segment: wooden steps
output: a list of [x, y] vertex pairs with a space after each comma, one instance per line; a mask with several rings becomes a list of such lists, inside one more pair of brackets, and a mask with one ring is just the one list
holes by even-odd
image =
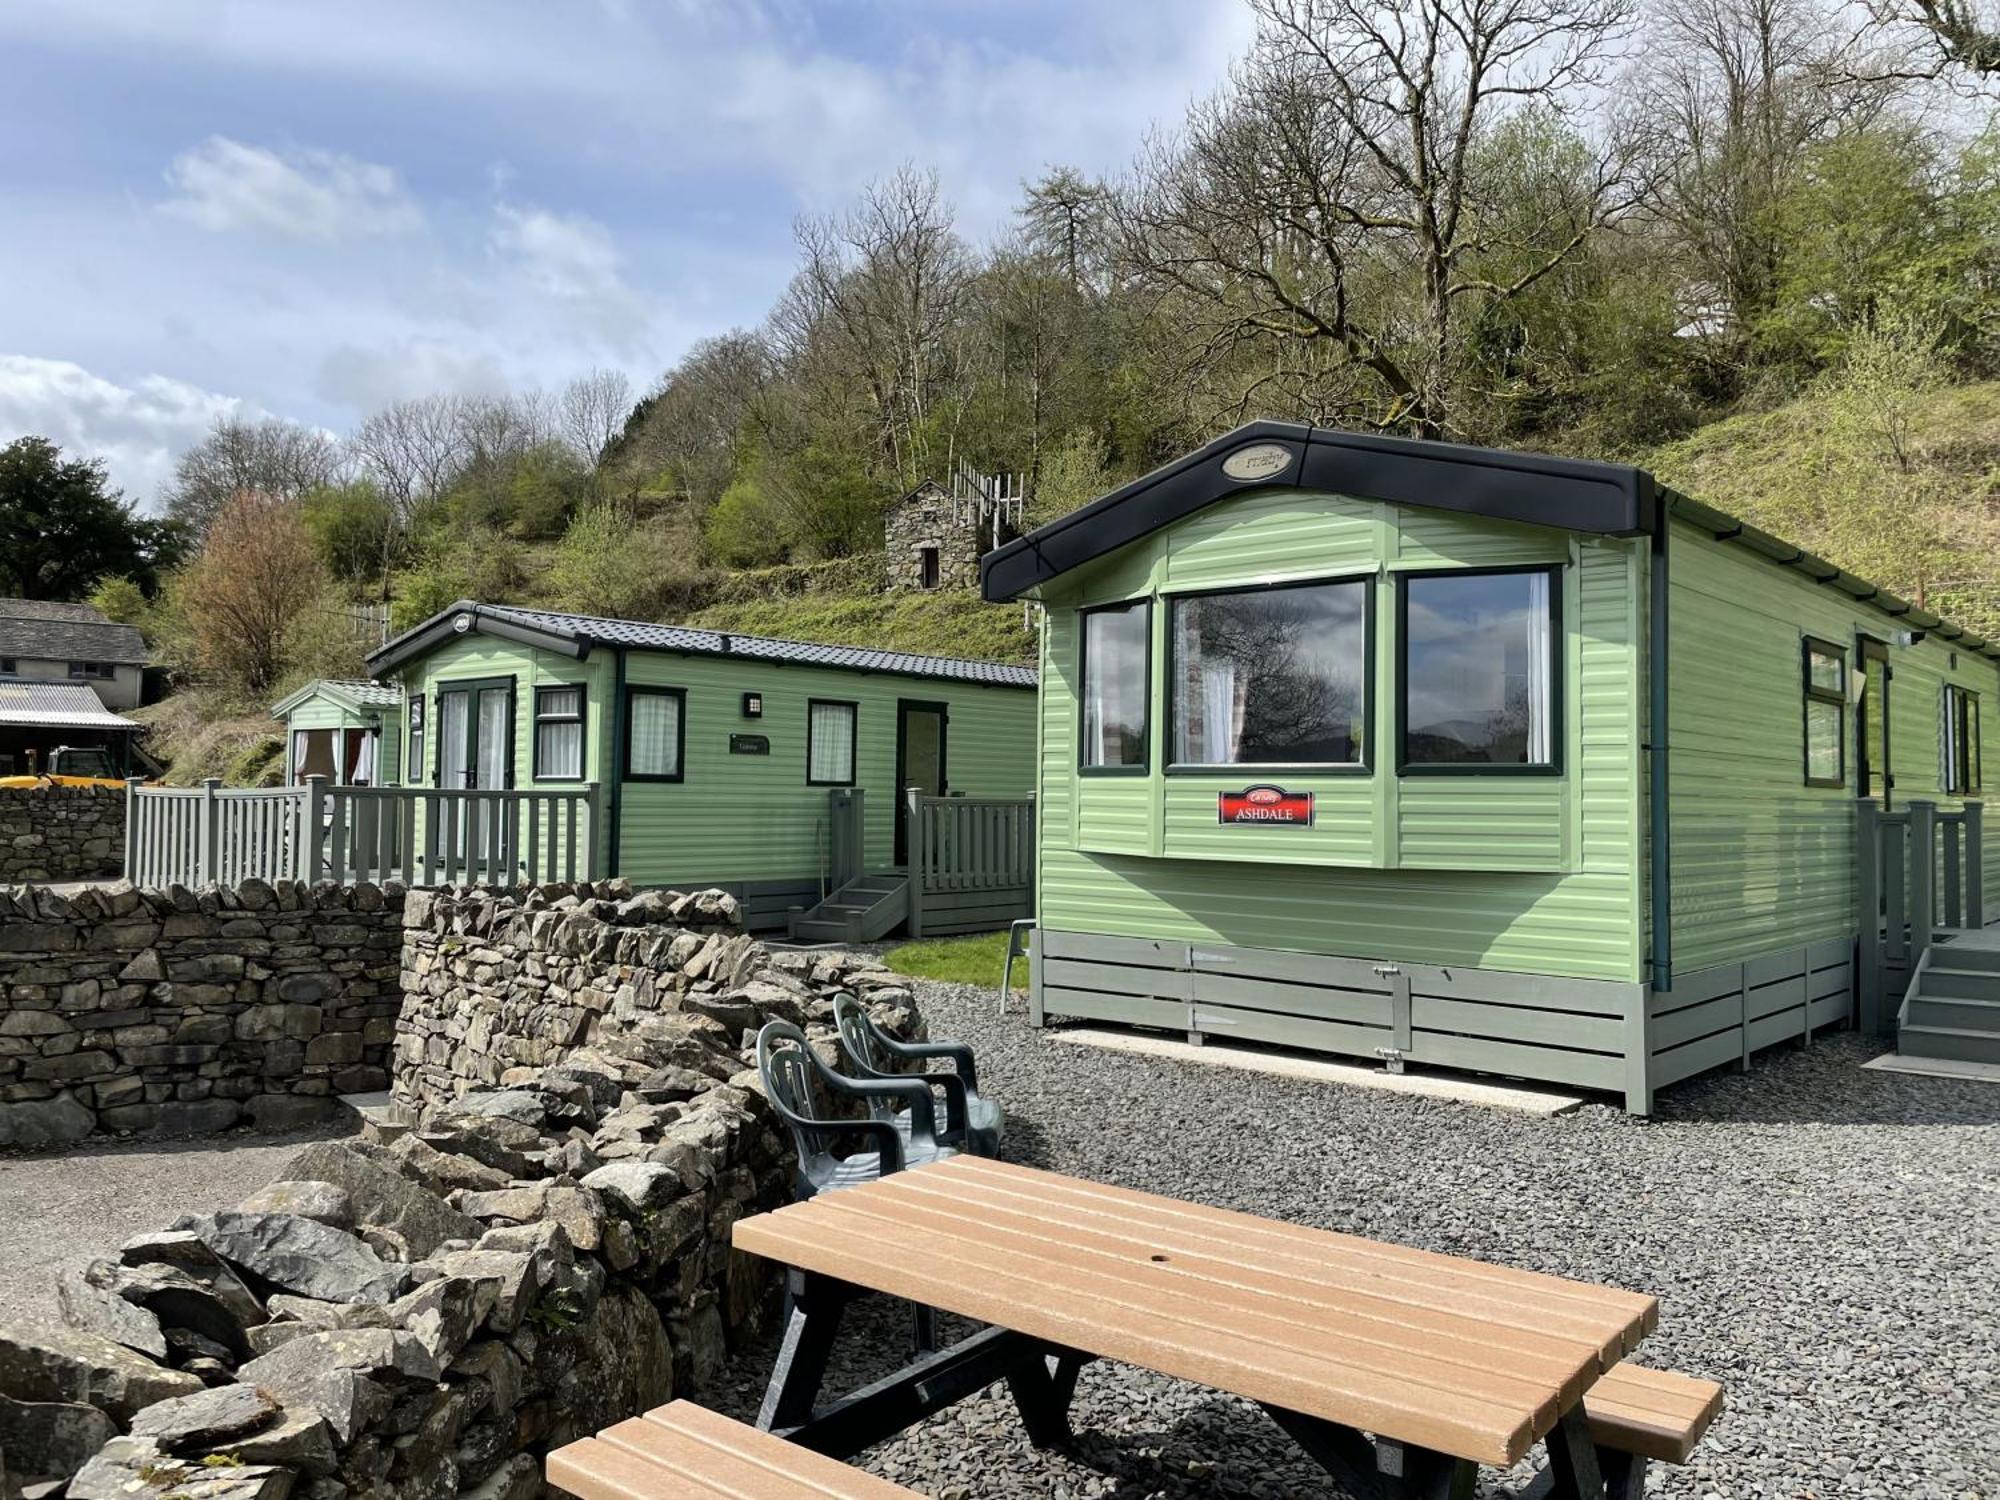
[[914, 1492], [682, 1400], [658, 1408], [550, 1453], [546, 1468], [549, 1485], [583, 1500], [912, 1500]]
[[908, 920], [910, 893], [910, 878], [902, 872], [882, 872], [860, 876], [835, 890], [815, 907], [791, 919], [790, 936], [794, 941], [859, 943], [874, 941], [890, 934]]
[[1901, 1056], [2000, 1065], [2000, 944], [1989, 930], [1941, 933], [1910, 980], [1897, 1028], [1897, 1052]]

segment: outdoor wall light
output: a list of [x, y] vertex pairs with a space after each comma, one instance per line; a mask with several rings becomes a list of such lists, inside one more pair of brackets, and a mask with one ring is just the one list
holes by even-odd
[[761, 692], [745, 692], [742, 696], [742, 715], [747, 718], [755, 719], [761, 717], [763, 705]]

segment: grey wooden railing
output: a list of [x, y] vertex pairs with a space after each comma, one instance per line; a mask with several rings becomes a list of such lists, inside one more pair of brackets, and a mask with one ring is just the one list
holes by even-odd
[[128, 782], [125, 876], [140, 886], [234, 884], [252, 878], [360, 883], [399, 879], [407, 885], [498, 884], [593, 878], [600, 802], [597, 782], [575, 791], [339, 787], [313, 776], [301, 787], [225, 791], [215, 778], [194, 789], [145, 787], [137, 778]]
[[911, 790], [908, 796], [912, 936], [1004, 926], [1031, 911], [1035, 856], [1035, 812], [1033, 799], [985, 799], [923, 796]]
[[1933, 801], [1913, 800], [1903, 809], [1885, 812], [1876, 799], [1861, 799], [1857, 805], [1857, 828], [1860, 1025], [1866, 1034], [1888, 1035], [1898, 1007], [1885, 996], [1899, 999], [1907, 979], [1920, 965], [1938, 930], [1983, 927], [1983, 806], [1970, 800], [1956, 810], [1941, 810]]

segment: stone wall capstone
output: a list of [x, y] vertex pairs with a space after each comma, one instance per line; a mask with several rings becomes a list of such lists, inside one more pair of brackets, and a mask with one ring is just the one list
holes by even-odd
[[237, 887], [138, 889], [122, 882], [65, 896], [42, 886], [0, 887], [0, 1146], [47, 1147], [99, 1132], [209, 1133], [244, 1122], [280, 1130], [325, 1119], [339, 1107], [335, 1096], [383, 1089], [398, 1005], [403, 894], [401, 888], [250, 881]]
[[190, 1215], [59, 1278], [62, 1330], [0, 1330], [0, 1488], [65, 1480], [67, 1500], [349, 1500], [535, 1500], [543, 1453], [706, 1383], [773, 1301], [772, 1267], [729, 1248], [735, 1221], [788, 1198], [793, 1163], [784, 1132], [760, 1093], [746, 1041], [765, 1020], [784, 1016], [828, 1043], [834, 989], [853, 989], [890, 1030], [922, 1034], [906, 985], [870, 960], [842, 954], [772, 954], [738, 932], [734, 901], [722, 893], [634, 895], [621, 881], [514, 892], [414, 892], [405, 902], [412, 1012], [399, 1040], [398, 1086], [413, 1103], [408, 1126], [372, 1120], [359, 1139], [309, 1145], [274, 1182], [231, 1211]]
[[61, 882], [117, 876], [123, 869], [126, 791], [122, 788], [37, 786], [0, 788], [0, 884], [31, 882]]

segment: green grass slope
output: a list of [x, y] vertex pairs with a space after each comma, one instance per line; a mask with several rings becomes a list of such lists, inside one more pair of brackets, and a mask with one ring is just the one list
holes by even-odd
[[821, 593], [713, 605], [694, 613], [684, 623], [708, 629], [1032, 665], [1035, 657], [1036, 635], [1024, 626], [1021, 606], [985, 604], [972, 594], [956, 591], [932, 593]]

